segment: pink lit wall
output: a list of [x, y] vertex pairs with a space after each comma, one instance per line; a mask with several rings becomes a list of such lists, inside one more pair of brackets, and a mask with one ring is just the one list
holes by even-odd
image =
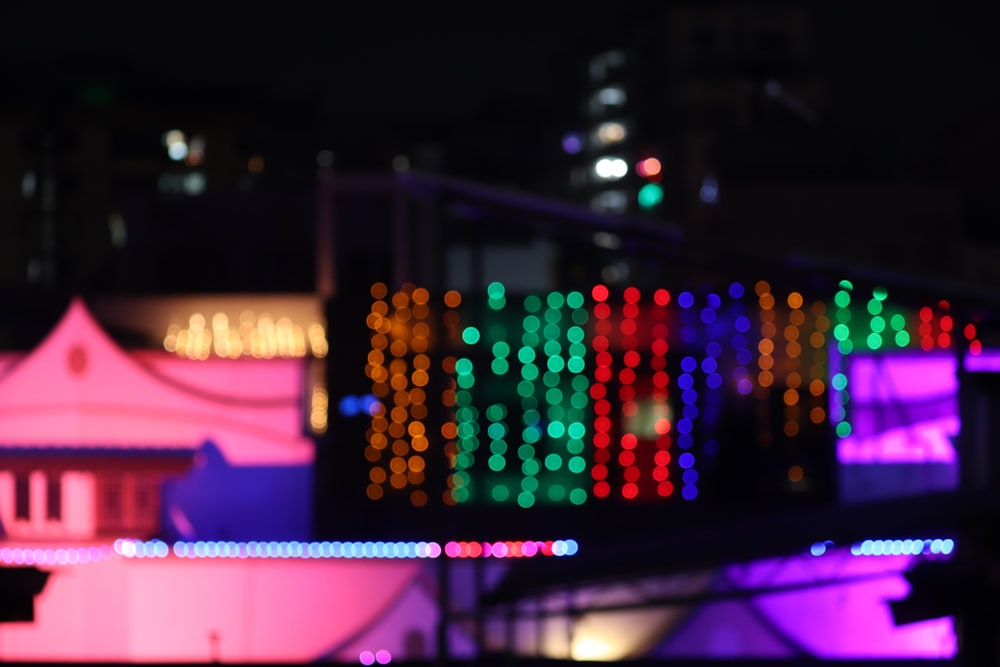
[[[436, 621], [432, 605], [419, 590], [410, 591], [424, 563], [415, 560], [187, 559], [172, 557], [161, 559], [114, 559], [84, 564], [45, 567], [53, 573], [36, 603], [36, 623], [0, 624], [0, 659], [11, 661], [118, 661], [141, 662], [273, 661], [294, 662], [312, 661], [337, 649], [337, 657], [365, 645], [404, 652], [407, 633], [427, 633]], [[393, 626], [378, 626], [383, 617], [397, 619]], [[369, 644], [356, 644], [362, 637], [369, 637]]]

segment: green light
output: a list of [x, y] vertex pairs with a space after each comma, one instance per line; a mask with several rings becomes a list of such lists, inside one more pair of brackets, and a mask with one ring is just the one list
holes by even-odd
[[537, 312], [541, 307], [541, 299], [536, 295], [530, 295], [525, 297], [524, 304], [524, 309], [528, 312]]
[[581, 422], [571, 422], [567, 428], [567, 435], [573, 439], [582, 439], [586, 433], [586, 426]]
[[558, 373], [562, 371], [565, 367], [565, 361], [559, 356], [549, 356], [547, 362], [547, 367], [550, 371], [554, 373]]
[[850, 334], [849, 327], [845, 324], [839, 324], [834, 327], [834, 336], [838, 341], [842, 341], [848, 339]]
[[565, 427], [563, 423], [558, 421], [554, 422], [550, 422], [547, 426], [547, 432], [550, 438], [561, 438], [565, 433]]
[[[562, 329], [558, 324], [550, 323], [544, 327], [543, 332], [542, 332], [545, 339], [551, 341], [558, 341], [562, 334]], [[545, 311], [549, 313], [554, 311]]]
[[872, 333], [867, 337], [867, 342], [869, 349], [874, 350], [880, 349], [883, 343], [882, 336], [878, 333]]
[[474, 408], [466, 407], [460, 407], [456, 412], [456, 417], [459, 421], [466, 422], [470, 422], [476, 418], [476, 412]]
[[566, 305], [575, 309], [582, 308], [585, 302], [583, 294], [577, 291], [571, 291], [566, 296]]
[[525, 425], [536, 425], [540, 423], [541, 419], [541, 415], [537, 410], [533, 409], [525, 409], [522, 414], [522, 420]]
[[853, 290], [853, 285], [851, 281], [844, 279], [839, 282], [839, 287], [845, 290]]
[[575, 392], [571, 395], [570, 402], [571, 407], [580, 410], [585, 409], [589, 401], [588, 395], [584, 392]]
[[523, 320], [523, 327], [524, 331], [529, 332], [537, 332], [540, 327], [540, 321], [538, 317], [534, 315], [528, 315]]
[[579, 438], [570, 438], [567, 442], [566, 449], [568, 453], [573, 454], [580, 454], [584, 451], [585, 445], [583, 440]]
[[528, 398], [534, 394], [534, 385], [531, 381], [527, 380], [523, 380], [517, 384], [517, 394], [523, 398]]
[[532, 364], [524, 364], [521, 370], [521, 374], [524, 379], [530, 381], [537, 379], [539, 373], [537, 365]]
[[499, 341], [494, 343], [492, 347], [492, 351], [495, 357], [501, 358], [505, 358], [509, 355], [510, 351], [510, 347], [505, 341]]
[[578, 375], [573, 377], [571, 381], [571, 385], [573, 389], [578, 392], [586, 392], [589, 388], [589, 381], [587, 377]]
[[563, 460], [558, 454], [552, 453], [547, 455], [545, 459], [545, 466], [548, 470], [553, 471], [559, 470], [562, 466]]
[[464, 329], [462, 333], [462, 338], [464, 342], [471, 345], [480, 341], [480, 332], [475, 326], [469, 326]]
[[474, 386], [475, 382], [475, 377], [470, 373], [466, 373], [464, 374], [459, 374], [456, 378], [456, 383], [460, 388], [465, 389], [469, 389]]
[[853, 350], [853, 344], [850, 339], [846, 339], [838, 341], [838, 351], [843, 355], [850, 354]]
[[489, 457], [488, 464], [490, 469], [495, 472], [500, 472], [505, 468], [506, 462], [502, 455], [495, 454]]
[[549, 487], [548, 492], [549, 499], [554, 502], [560, 502], [564, 500], [566, 496], [566, 492], [564, 486], [557, 484], [555, 484]]
[[572, 490], [569, 495], [570, 502], [575, 505], [581, 505], [585, 503], [587, 499], [587, 493], [585, 489], [577, 488]]
[[574, 324], [581, 325], [585, 324], [588, 320], [588, 315], [586, 310], [582, 309], [576, 309], [572, 311], [571, 318]]
[[880, 286], [878, 286], [873, 289], [873, 297], [880, 302], [883, 301], [887, 298], [887, 288]]
[[877, 315], [871, 319], [870, 326], [872, 332], [880, 333], [886, 329], [886, 323], [883, 317]]
[[548, 340], [543, 347], [543, 351], [546, 356], [555, 356], [560, 354], [562, 350], [562, 347], [558, 340]]
[[492, 422], [487, 428], [487, 435], [493, 440], [500, 440], [507, 435], [507, 428], [502, 422]]
[[569, 372], [576, 374], [582, 373], [585, 369], [585, 362], [580, 356], [573, 356], [566, 362], [566, 367]]
[[521, 347], [518, 351], [518, 360], [523, 364], [532, 363], [535, 359], [536, 354], [534, 349], [530, 347]]
[[525, 332], [522, 336], [522, 345], [532, 347], [539, 345], [540, 340], [537, 334], [532, 332]]
[[556, 292], [550, 292], [547, 297], [547, 304], [550, 309], [558, 309], [562, 307], [565, 303], [565, 298], [562, 293]]
[[486, 291], [490, 299], [500, 299], [504, 297], [505, 293], [505, 288], [502, 283], [494, 281], [488, 284]]
[[572, 326], [567, 329], [566, 336], [567, 340], [574, 344], [582, 344], [585, 337], [585, 330], [580, 326]]
[[537, 491], [539, 487], [539, 482], [537, 478], [532, 476], [529, 476], [521, 478], [520, 485], [523, 490], [530, 493], [533, 493]]
[[852, 431], [851, 425], [847, 422], [841, 422], [836, 425], [836, 433], [839, 438], [844, 438], [850, 435]]
[[646, 183], [639, 191], [637, 195], [637, 201], [640, 207], [646, 209], [652, 208], [662, 203], [664, 196], [663, 188], [659, 184], [653, 183]]
[[883, 308], [882, 302], [876, 299], [870, 299], [867, 305], [867, 311], [872, 315], [877, 315], [881, 313]]
[[560, 382], [560, 377], [558, 373], [550, 370], [543, 375], [543, 384], [548, 387], [555, 387], [559, 386]]
[[529, 444], [523, 444], [518, 447], [517, 453], [518, 457], [522, 460], [529, 460], [533, 458], [535, 454], [535, 448]]
[[900, 331], [904, 329], [906, 325], [905, 316], [897, 313], [891, 317], [890, 322], [892, 329], [896, 331]]
[[469, 485], [471, 479], [468, 473], [464, 471], [461, 471], [454, 473], [453, 477], [456, 487], [456, 488], [465, 487]]
[[582, 343], [571, 343], [568, 347], [568, 351], [570, 356], [576, 358], [582, 359], [586, 356], [587, 350], [586, 346]]
[[566, 412], [561, 404], [555, 404], [549, 406], [546, 412], [550, 422], [555, 421], [562, 422], [566, 417]]
[[496, 375], [504, 375], [508, 372], [509, 368], [509, 364], [506, 359], [498, 358], [491, 361], [491, 368], [492, 372]]
[[506, 299], [502, 296], [498, 298], [493, 297], [489, 297], [487, 302], [489, 307], [494, 310], [501, 310], [505, 307], [506, 303]]
[[831, 379], [831, 384], [835, 390], [841, 391], [845, 389], [847, 385], [848, 381], [846, 375], [842, 373], [836, 373]]
[[546, 391], [545, 395], [545, 399], [548, 404], [553, 405], [557, 405], [562, 403], [563, 399], [563, 393], [561, 389], [557, 388], [551, 388]]
[[[556, 326], [562, 319], [561, 311], [557, 309], [546, 309], [544, 312], [544, 319], [548, 324], [545, 329], [545, 336], [551, 338], [557, 338], [562, 332], [560, 327]], [[552, 330], [550, 327], [555, 327], [553, 328], [559, 332], [550, 336], [548, 332]]]
[[851, 298], [849, 292], [841, 290], [835, 293], [834, 302], [837, 306], [842, 308], [847, 307], [850, 303]]
[[541, 429], [535, 425], [530, 425], [522, 430], [522, 438], [525, 443], [537, 443], [541, 438]]
[[510, 496], [510, 491], [507, 486], [503, 485], [497, 485], [493, 487], [491, 494], [494, 500], [498, 502], [504, 502], [508, 500]]
[[468, 489], [461, 487], [460, 488], [456, 488], [451, 491], [452, 498], [459, 503], [463, 503], [468, 501], [470, 495]]
[[[498, 422], [507, 416], [507, 407], [499, 403], [488, 406], [485, 413], [488, 420], [494, 422]], [[493, 428], [492, 423], [490, 428]], [[498, 436], [490, 436], [493, 437], [500, 437]]]
[[839, 308], [835, 314], [835, 318], [838, 322], [847, 324], [851, 319], [851, 311], [846, 308]]
[[904, 329], [895, 333], [895, 341], [897, 346], [901, 348], [908, 346], [910, 342], [910, 335]]
[[507, 452], [508, 446], [507, 442], [504, 440], [498, 440], [491, 441], [490, 448], [491, 454], [503, 456]]
[[471, 406], [472, 402], [472, 397], [470, 392], [462, 390], [458, 390], [455, 395], [456, 405], [460, 407], [464, 407]]
[[518, 495], [518, 505], [523, 508], [529, 508], [533, 506], [535, 502], [535, 499], [533, 494], [527, 492], [523, 492]]
[[460, 452], [456, 457], [456, 467], [460, 469], [466, 469], [471, 467], [474, 463], [474, 457], [471, 453], [467, 452]]
[[540, 466], [537, 460], [533, 459], [528, 459], [530, 460], [523, 461], [521, 468], [524, 475], [529, 476], [533, 476], [538, 474], [540, 470]]
[[587, 466], [586, 459], [581, 456], [574, 456], [570, 458], [567, 468], [572, 472], [578, 474], [585, 471]]

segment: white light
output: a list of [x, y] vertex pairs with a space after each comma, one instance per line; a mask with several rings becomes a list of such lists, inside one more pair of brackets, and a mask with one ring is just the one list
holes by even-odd
[[186, 137], [183, 131], [177, 129], [173, 129], [163, 134], [162, 140], [163, 146], [168, 148], [174, 144], [186, 142]]
[[395, 172], [399, 173], [407, 171], [410, 167], [410, 159], [405, 155], [398, 155], [393, 158], [392, 167]]
[[37, 176], [35, 172], [29, 169], [22, 177], [21, 190], [23, 198], [28, 199], [34, 196], [37, 188]]
[[599, 125], [596, 134], [597, 140], [604, 145], [622, 142], [626, 137], [627, 133], [625, 127], [621, 123], [612, 121], [603, 123]]
[[322, 168], [328, 168], [332, 166], [334, 159], [334, 153], [330, 150], [321, 150], [317, 155], [316, 161], [318, 166]]
[[598, 91], [597, 96], [599, 103], [605, 106], [621, 106], [625, 104], [626, 100], [626, 94], [624, 88], [617, 86], [610, 86], [602, 88]]
[[185, 193], [192, 195], [197, 195], [203, 193], [206, 187], [206, 179], [204, 175], [196, 172], [185, 175], [183, 186]]
[[699, 193], [699, 197], [703, 203], [714, 205], [718, 203], [719, 199], [719, 186], [717, 180], [713, 178], [707, 177], [703, 179]]
[[625, 211], [627, 207], [628, 199], [625, 193], [619, 190], [609, 190], [598, 193], [591, 199], [591, 209], [597, 212], [614, 213], [621, 213]]
[[617, 180], [623, 178], [628, 172], [628, 166], [625, 160], [615, 157], [602, 157], [594, 165], [595, 174], [600, 178], [606, 180]]
[[595, 246], [607, 249], [618, 249], [621, 245], [621, 241], [620, 237], [612, 233], [606, 232], [596, 232], [593, 236], [593, 241]]
[[182, 142], [173, 142], [167, 148], [169, 157], [175, 161], [182, 161], [188, 154], [188, 147], [186, 143]]

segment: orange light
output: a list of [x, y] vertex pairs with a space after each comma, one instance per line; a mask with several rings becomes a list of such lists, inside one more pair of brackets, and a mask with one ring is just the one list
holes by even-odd
[[801, 481], [804, 477], [804, 472], [801, 466], [796, 465], [791, 467], [788, 471], [788, 480], [794, 483]]
[[656, 157], [651, 157], [639, 161], [636, 166], [636, 170], [639, 175], [645, 177], [651, 177], [659, 175], [663, 169], [661, 163]]

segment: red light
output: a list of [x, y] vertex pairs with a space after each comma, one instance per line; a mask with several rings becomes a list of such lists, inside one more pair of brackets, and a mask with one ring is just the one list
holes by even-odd
[[948, 348], [951, 344], [951, 336], [947, 333], [941, 333], [938, 337], [938, 346], [941, 348]]
[[639, 308], [637, 304], [633, 303], [627, 303], [623, 306], [622, 311], [624, 317], [632, 319], [636, 318], [639, 314]]
[[607, 464], [610, 460], [611, 457], [609, 448], [605, 444], [600, 448], [596, 449], [594, 453], [594, 459], [596, 464], [603, 465]]
[[610, 315], [611, 310], [610, 306], [606, 303], [599, 303], [594, 305], [594, 315], [599, 319], [607, 319]]
[[636, 333], [637, 329], [637, 325], [635, 319], [626, 319], [621, 322], [620, 329], [621, 333], [625, 335], [632, 335]]
[[605, 498], [609, 495], [610, 491], [610, 486], [606, 481], [597, 482], [594, 486], [594, 496], [601, 498]]
[[636, 498], [638, 494], [638, 488], [636, 484], [632, 483], [628, 483], [622, 486], [621, 493], [623, 497], [630, 500]]
[[608, 349], [609, 345], [609, 339], [605, 336], [595, 336], [593, 340], [592, 346], [595, 351], [604, 351]]
[[655, 387], [659, 388], [663, 388], [667, 387], [669, 380], [669, 375], [664, 371], [659, 371], [654, 374], [653, 379], [653, 383]]
[[670, 298], [670, 294], [668, 290], [664, 289], [657, 289], [654, 293], [653, 297], [656, 304], [660, 306], [665, 306], [669, 304]]
[[920, 343], [921, 349], [925, 351], [931, 351], [934, 347], [934, 340], [930, 337], [923, 337]]
[[[611, 425], [611, 420], [606, 416], [602, 416], [595, 419], [594, 425], [595, 429], [598, 433], [606, 433], [610, 431]], [[596, 445], [596, 439], [595, 442]]]
[[595, 400], [604, 398], [607, 392], [606, 385], [597, 383], [591, 385], [590, 392], [591, 398], [595, 399]]
[[657, 466], [664, 466], [668, 465], [671, 459], [671, 456], [669, 452], [665, 450], [660, 450], [655, 453], [654, 461]]
[[665, 418], [661, 418], [656, 420], [654, 427], [655, 432], [659, 435], [665, 435], [669, 433], [671, 429], [671, 423], [669, 419]]
[[602, 464], [598, 464], [593, 467], [591, 472], [593, 480], [598, 481], [606, 479], [608, 474], [608, 470], [606, 466]]
[[630, 368], [624, 368], [619, 373], [619, 379], [622, 384], [633, 384], [635, 381], [635, 372]]
[[624, 290], [624, 298], [626, 302], [631, 304], [635, 304], [639, 301], [640, 297], [640, 292], [638, 288], [634, 287], [629, 287]]
[[964, 334], [967, 340], [973, 340], [976, 335], [976, 328], [975, 324], [969, 323], [964, 328]]
[[658, 485], [657, 490], [658, 494], [662, 497], [667, 497], [673, 494], [674, 488], [672, 483], [668, 481], [663, 481]]
[[621, 436], [621, 444], [623, 448], [628, 450], [636, 448], [637, 442], [637, 437], [631, 433], [627, 433]]
[[621, 412], [624, 416], [629, 417], [635, 417], [638, 413], [638, 404], [633, 400], [628, 400], [623, 403]]
[[604, 383], [611, 381], [612, 373], [610, 367], [604, 366], [600, 366], [595, 369], [594, 377], [597, 382]]
[[650, 177], [659, 175], [663, 169], [661, 163], [656, 157], [649, 157], [638, 162], [636, 166], [636, 170], [639, 175], [645, 177]]
[[[618, 458], [619, 464], [625, 467], [633, 466], [635, 462], [635, 455], [633, 451], [627, 449], [621, 452], [620, 451]], [[628, 480], [631, 481], [637, 481], [635, 480]]]
[[969, 346], [969, 352], [974, 356], [978, 356], [982, 351], [982, 343], [977, 340], [972, 340]]
[[940, 327], [942, 331], [949, 332], [953, 329], [953, 321], [952, 317], [946, 315], [941, 317], [940, 322]]
[[[609, 296], [609, 292], [608, 288], [604, 285], [595, 285], [592, 289], [592, 297], [597, 301], [602, 302], [606, 300]], [[595, 311], [596, 314], [596, 308]]]
[[636, 391], [633, 385], [624, 385], [619, 388], [619, 398], [623, 401], [632, 401], [635, 397]]
[[655, 467], [652, 472], [652, 476], [654, 480], [659, 482], [664, 481], [669, 477], [669, 470], [665, 467]]
[[924, 322], [930, 322], [933, 315], [932, 311], [930, 307], [925, 306], [920, 309], [919, 314], [920, 320]]
[[638, 467], [632, 466], [626, 468], [624, 472], [624, 478], [630, 483], [635, 483], [639, 481], [640, 475], [640, 471]]
[[665, 335], [657, 335], [656, 327], [654, 330], [654, 336], [658, 336], [653, 341], [651, 345], [651, 350], [654, 355], [664, 355], [668, 352], [669, 346], [667, 340], [665, 340]]
[[603, 399], [595, 402], [594, 409], [596, 414], [603, 417], [609, 414], [611, 410], [611, 406], [609, 401]]
[[612, 355], [606, 351], [600, 351], [595, 357], [595, 362], [597, 366], [604, 367], [608, 367], [612, 365], [613, 361]]
[[633, 368], [639, 365], [640, 361], [640, 356], [638, 352], [634, 350], [630, 350], [625, 353], [623, 360], [626, 366]]

